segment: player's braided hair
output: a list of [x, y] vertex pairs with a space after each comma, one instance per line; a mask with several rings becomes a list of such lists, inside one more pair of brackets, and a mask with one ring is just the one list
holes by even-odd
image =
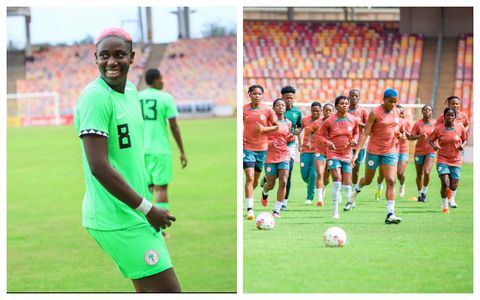
[[324, 109], [328, 106], [329, 106], [333, 109], [331, 110], [334, 110], [334, 105], [330, 103], [326, 103], [323, 105], [323, 109]]
[[291, 93], [295, 94], [296, 92], [295, 88], [289, 85], [284, 87], [281, 90], [281, 94], [283, 95], [287, 93]]
[[449, 97], [448, 97], [445, 102], [445, 104], [449, 104], [451, 100], [458, 99], [460, 101], [461, 101], [460, 97], [454, 95]]
[[284, 101], [285, 103], [284, 99], [280, 98], [278, 98], [274, 100], [272, 106], [272, 107], [276, 107], [275, 106], [278, 101]]
[[340, 101], [345, 99], [349, 101], [350, 103], [350, 99], [347, 97], [343, 95], [340, 95], [336, 97], [335, 100], [335, 107], [337, 106]]
[[421, 110], [423, 113], [424, 109], [426, 109], [427, 107], [431, 107], [429, 108], [432, 109], [431, 105], [427, 104], [423, 106]]
[[262, 95], [264, 92], [264, 88], [260, 85], [255, 84], [255, 85], [250, 86], [248, 89], [248, 94], [249, 94], [256, 88], [260, 89], [262, 91]]
[[457, 117], [457, 113], [456, 109], [455, 109], [451, 107], [447, 107], [444, 109], [443, 116], [444, 114], [444, 118], [448, 112], [453, 112], [455, 116], [455, 118]]
[[360, 95], [360, 90], [355, 88], [351, 90], [350, 89], [349, 94], [352, 92], [358, 92]]

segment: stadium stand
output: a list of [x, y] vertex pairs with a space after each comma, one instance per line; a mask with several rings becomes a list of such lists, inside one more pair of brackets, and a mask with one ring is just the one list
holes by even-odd
[[270, 21], [244, 21], [244, 82], [245, 88], [254, 83], [264, 85], [266, 89], [265, 99], [272, 99], [277, 96], [282, 85], [290, 84], [298, 88], [298, 102], [318, 100], [334, 99], [338, 93], [347, 93], [349, 89], [356, 87], [361, 89], [363, 100], [370, 102], [377, 102], [381, 100], [381, 91], [387, 87], [394, 87], [400, 91], [401, 103], [416, 103], [423, 47], [423, 35], [398, 33], [398, 22], [334, 22]]
[[236, 98], [236, 76], [231, 76], [236, 73], [236, 36], [221, 37], [198, 39], [182, 40], [169, 44], [159, 67], [163, 75], [165, 90], [172, 94], [174, 98], [180, 101], [212, 101], [217, 104], [225, 104], [229, 103], [235, 106]]
[[[33, 60], [26, 61], [26, 79], [17, 80], [17, 93], [57, 92], [60, 96], [60, 114], [65, 115], [73, 115], [73, 113], [76, 101], [81, 91], [92, 78], [93, 74], [98, 74], [98, 69], [94, 62], [95, 45], [78, 45], [76, 46], [61, 46], [47, 47], [36, 49], [33, 53]], [[144, 51], [136, 47], [134, 49], [136, 53], [135, 62], [131, 67], [129, 74], [129, 80], [136, 84], [140, 81], [143, 74], [146, 56], [148, 57], [148, 48]], [[39, 115], [44, 113], [44, 109], [41, 109], [42, 103], [38, 102], [28, 102], [32, 105], [37, 105], [39, 109], [31, 108], [28, 111], [35, 115], [36, 111]]]
[[473, 97], [473, 35], [461, 35], [458, 40], [457, 56], [456, 65], [455, 86], [454, 95], [458, 96], [462, 99], [461, 104], [461, 111], [465, 112], [472, 120], [473, 105], [472, 101]]
[[[159, 56], [155, 66], [159, 67], [164, 75], [165, 90], [173, 95], [177, 101], [182, 102], [188, 101], [200, 103], [196, 109], [197, 113], [208, 106], [208, 111], [212, 110], [213, 104], [228, 104], [232, 107], [236, 107], [236, 36], [185, 40], [179, 40], [168, 45], [163, 58]], [[51, 92], [56, 92], [60, 99], [60, 115], [66, 116], [67, 123], [71, 122], [76, 102], [81, 91], [98, 71], [94, 61], [95, 45], [78, 45], [74, 46], [57, 46], [38, 48], [33, 51], [33, 58], [25, 63], [25, 79], [17, 79], [16, 84], [16, 94]], [[139, 47], [134, 48], [136, 53], [135, 62], [130, 66], [129, 79], [139, 88], [152, 48], [147, 46], [143, 50]], [[28, 105], [28, 109], [22, 109], [22, 118], [40, 118], [46, 114], [53, 115], [54, 108], [53, 101], [21, 101], [21, 105]]]

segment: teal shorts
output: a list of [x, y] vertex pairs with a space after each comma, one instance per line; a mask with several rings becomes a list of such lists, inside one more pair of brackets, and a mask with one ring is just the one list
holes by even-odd
[[450, 174], [450, 178], [457, 180], [461, 179], [460, 178], [461, 171], [461, 167], [452, 166], [440, 163], [437, 163], [437, 171], [439, 175]]
[[366, 165], [369, 169], [374, 170], [380, 165], [387, 165], [396, 166], [398, 162], [398, 154], [396, 153], [391, 153], [383, 155], [378, 155], [367, 153], [366, 156]]
[[343, 161], [335, 159], [328, 159], [327, 163], [328, 167], [328, 170], [336, 169], [337, 168], [341, 168], [341, 171], [344, 172], [348, 173], [352, 173], [352, 168], [349, 161]]
[[132, 279], [138, 279], [160, 273], [172, 267], [171, 260], [168, 251], [161, 233], [156, 231], [150, 224], [140, 224], [122, 230], [104, 231], [85, 228], [90, 235], [97, 243], [114, 261], [124, 277]]
[[409, 154], [407, 153], [398, 153], [398, 161], [408, 161], [409, 157]]
[[150, 186], [152, 184], [161, 186], [166, 185], [171, 182], [172, 178], [172, 154], [159, 155], [149, 154], [145, 154], [145, 164], [147, 175], [147, 182]]
[[290, 168], [290, 160], [286, 160], [279, 163], [269, 163], [265, 164], [265, 171], [266, 175], [271, 176], [277, 176], [277, 171], [280, 170], [289, 170]]
[[430, 154], [422, 155], [416, 155], [414, 156], [414, 160], [416, 164], [422, 165], [424, 162], [425, 157], [427, 157], [427, 156], [432, 158], [432, 159], [436, 157], [435, 153], [428, 153]]
[[318, 153], [315, 153], [314, 160], [326, 161], [326, 157], [322, 154]]
[[[360, 166], [361, 162], [362, 164], [365, 158], [366, 149], [364, 148], [360, 150], [357, 158], [355, 161], [355, 165], [358, 166]], [[351, 150], [353, 151], [353, 156], [355, 155], [356, 151], [356, 149]]]
[[249, 168], [255, 168], [255, 171], [260, 172], [264, 166], [267, 151], [261, 151], [243, 150], [243, 167], [244, 169]]

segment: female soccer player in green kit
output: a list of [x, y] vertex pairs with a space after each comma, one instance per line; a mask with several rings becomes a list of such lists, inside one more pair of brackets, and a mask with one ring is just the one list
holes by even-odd
[[85, 177], [86, 191], [82, 207], [82, 224], [99, 246], [111, 256], [124, 276], [131, 279], [137, 292], [181, 292], [180, 287], [171, 263], [168, 251], [159, 230], [170, 225], [176, 218], [163, 209], [152, 205], [150, 201], [144, 199], [149, 195], [144, 165], [143, 120], [139, 105], [136, 87], [126, 79], [135, 55], [130, 34], [120, 28], [108, 28], [97, 37], [95, 57], [100, 76], [88, 84], [81, 93], [75, 112], [75, 128], [82, 141], [83, 172]]
[[[148, 69], [145, 73], [145, 81], [149, 87], [139, 92], [139, 98], [144, 121], [144, 141], [145, 163], [149, 188], [153, 195], [153, 201], [156, 206], [169, 210], [168, 185], [172, 179], [172, 154], [167, 127], [167, 123], [179, 149], [180, 155], [180, 162], [183, 169], [187, 166], [187, 160], [177, 119], [178, 113], [173, 96], [163, 90], [163, 79], [159, 69]], [[163, 237], [168, 237], [164, 230], [162, 232]]]

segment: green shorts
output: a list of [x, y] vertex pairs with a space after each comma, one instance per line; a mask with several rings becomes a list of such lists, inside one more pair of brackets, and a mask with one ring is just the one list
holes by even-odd
[[437, 163], [437, 171], [439, 175], [442, 175], [449, 174], [451, 179], [459, 180], [460, 178], [461, 171], [461, 167], [447, 165], [442, 163]]
[[433, 158], [431, 159], [435, 158], [435, 153], [428, 153], [430, 154], [422, 155], [415, 155], [414, 158], [416, 164], [421, 165], [424, 163], [425, 156], [426, 158], [427, 156]]
[[172, 267], [171, 260], [163, 238], [161, 233], [156, 231], [150, 224], [140, 224], [121, 230], [105, 231], [86, 228], [90, 235], [97, 243], [114, 261], [124, 277], [132, 279], [138, 279], [157, 274]]
[[379, 155], [371, 154], [367, 152], [366, 157], [366, 167], [372, 170], [376, 170], [376, 168], [380, 165], [386, 165], [397, 166], [398, 160], [398, 154], [396, 153], [390, 153], [382, 155]]
[[271, 176], [277, 176], [278, 172], [278, 170], [289, 170], [290, 166], [290, 160], [286, 160], [278, 163], [269, 163], [265, 164], [265, 171], [266, 175]]
[[332, 170], [337, 168], [341, 168], [341, 171], [347, 173], [352, 173], [352, 168], [349, 161], [343, 161], [336, 159], [329, 159], [327, 160], [328, 170]]
[[244, 148], [243, 153], [243, 169], [250, 168], [254, 168], [256, 172], [261, 172], [264, 166], [264, 162], [265, 162], [267, 151], [259, 151], [245, 150]]
[[147, 175], [147, 180], [148, 184], [161, 185], [166, 185], [171, 182], [172, 178], [172, 155], [170, 154], [157, 155], [151, 154], [145, 154], [145, 164]]

